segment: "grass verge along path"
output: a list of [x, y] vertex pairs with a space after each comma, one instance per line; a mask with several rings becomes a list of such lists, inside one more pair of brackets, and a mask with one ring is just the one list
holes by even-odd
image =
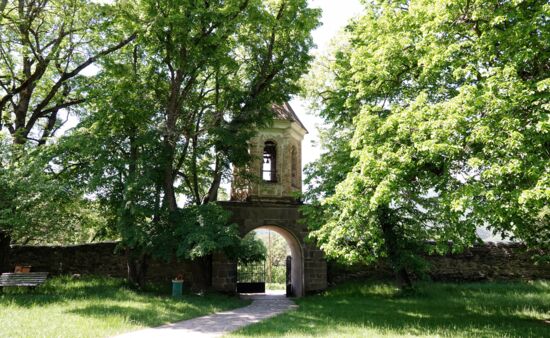
[[545, 319], [550, 319], [550, 283], [542, 281], [520, 283], [477, 283], [471, 284], [423, 283], [416, 284], [417, 291], [413, 294], [403, 296], [390, 284], [377, 282], [345, 284], [319, 295], [297, 299], [298, 309], [234, 332], [230, 337], [402, 337], [550, 337], [550, 324], [545, 323]]
[[185, 293], [182, 299], [173, 299], [167, 294], [160, 292], [136, 292], [128, 288], [124, 281], [119, 279], [95, 277], [87, 277], [77, 280], [66, 277], [56, 277], [49, 280], [35, 291], [6, 289], [0, 296], [0, 337], [106, 337], [120, 333], [206, 315], [211, 313], [247, 305], [248, 303], [239, 299], [216, 294], [208, 294], [201, 296]]

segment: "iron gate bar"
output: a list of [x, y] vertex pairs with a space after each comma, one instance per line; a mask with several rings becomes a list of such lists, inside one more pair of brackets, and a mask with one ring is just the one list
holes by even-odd
[[237, 293], [265, 293], [265, 269], [266, 271], [265, 260], [262, 264], [250, 264], [238, 265], [237, 272]]

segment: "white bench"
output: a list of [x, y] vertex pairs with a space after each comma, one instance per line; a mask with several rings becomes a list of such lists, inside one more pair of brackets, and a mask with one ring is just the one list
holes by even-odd
[[19, 286], [35, 288], [37, 286], [42, 284], [47, 280], [48, 272], [28, 272], [24, 273], [2, 273], [0, 276], [0, 292], [3, 287], [8, 287]]

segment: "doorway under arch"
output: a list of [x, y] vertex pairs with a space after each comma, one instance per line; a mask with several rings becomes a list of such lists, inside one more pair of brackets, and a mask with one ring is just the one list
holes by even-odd
[[[263, 227], [274, 230], [285, 238], [291, 249], [291, 254], [295, 260], [291, 274], [294, 281], [294, 296], [301, 297], [308, 293], [315, 293], [327, 288], [327, 265], [322, 250], [312, 241], [307, 241], [309, 230], [303, 221], [300, 210], [301, 204], [297, 203], [254, 201], [225, 201], [217, 203], [231, 214], [230, 221], [238, 226], [239, 235], [243, 236], [255, 229]], [[237, 261], [228, 257], [221, 253], [217, 253], [212, 256], [211, 284], [214, 290], [222, 292], [232, 293], [236, 292], [237, 274]]]
[[287, 295], [299, 296], [303, 295], [304, 275], [303, 250], [298, 239], [287, 229], [280, 226], [272, 225], [262, 225], [249, 230], [247, 234], [253, 231], [262, 230], [266, 230], [271, 231], [281, 236], [285, 241], [289, 249], [291, 258], [290, 271], [290, 290], [287, 290]]

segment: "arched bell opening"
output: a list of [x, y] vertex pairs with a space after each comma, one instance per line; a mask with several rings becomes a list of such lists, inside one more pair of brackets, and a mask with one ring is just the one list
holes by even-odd
[[274, 183], [278, 181], [277, 178], [277, 144], [272, 141], [266, 141], [264, 144], [261, 176], [264, 182], [270, 182]]
[[[303, 290], [304, 280], [303, 254], [301, 245], [297, 238], [289, 231], [279, 226], [272, 226], [268, 225], [255, 228], [250, 231], [267, 230], [271, 231], [281, 236], [287, 244], [290, 255], [290, 262], [285, 262], [286, 267], [285, 272], [286, 277], [284, 291], [274, 293], [286, 293], [287, 296], [295, 296], [299, 297], [304, 294]], [[262, 275], [261, 271], [247, 270], [237, 267], [237, 292], [242, 293], [264, 293], [266, 290], [266, 278], [260, 278]], [[268, 271], [264, 271], [264, 277]], [[258, 268], [261, 269], [261, 263]]]

